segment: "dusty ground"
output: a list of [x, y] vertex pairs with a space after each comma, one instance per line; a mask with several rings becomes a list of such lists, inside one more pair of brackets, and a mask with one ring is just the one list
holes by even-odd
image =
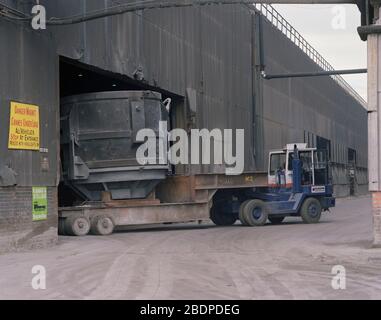
[[[337, 299], [358, 298], [362, 299], [381, 298], [381, 249], [371, 249], [371, 221], [370, 198], [365, 198], [339, 200], [338, 206], [317, 225], [304, 225], [297, 219], [288, 219], [285, 224], [278, 226], [269, 225], [261, 228], [251, 228], [239, 226], [221, 228], [210, 225], [198, 226], [192, 225], [168, 226], [145, 230], [119, 232], [110, 237], [60, 238], [59, 246], [46, 250], [0, 256], [0, 299], [20, 298], [25, 299], [206, 299]], [[31, 270], [34, 265], [44, 265], [47, 271], [47, 290], [34, 291], [31, 286], [32, 275]], [[334, 265], [343, 265], [347, 270], [347, 290], [333, 290], [331, 286], [332, 275], [331, 270]]]

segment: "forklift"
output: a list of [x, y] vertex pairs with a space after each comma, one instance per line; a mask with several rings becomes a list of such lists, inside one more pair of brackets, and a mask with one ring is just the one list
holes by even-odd
[[323, 211], [329, 211], [330, 208], [335, 207], [335, 199], [333, 196], [333, 187], [331, 181], [328, 159], [327, 154], [327, 150], [318, 150], [315, 148], [308, 148], [306, 144], [288, 144], [283, 150], [270, 152], [269, 157], [268, 186], [264, 187], [256, 188], [246, 191], [246, 200], [240, 204], [238, 217], [242, 224], [246, 226], [262, 226], [266, 224], [268, 219], [273, 224], [280, 224], [287, 216], [297, 217], [301, 217], [304, 223], [311, 224], [319, 222]]

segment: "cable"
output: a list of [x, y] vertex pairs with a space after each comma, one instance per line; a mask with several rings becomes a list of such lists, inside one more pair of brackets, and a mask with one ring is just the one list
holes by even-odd
[[15, 21], [28, 22], [33, 18], [31, 17], [25, 18], [21, 18], [10, 15], [6, 13], [0, 11], [0, 16], [1, 16], [8, 20]]
[[[180, 8], [196, 6], [217, 5], [240, 4], [253, 4], [253, 0], [169, 0], [165, 1], [157, 0], [149, 0], [147, 1], [139, 1], [120, 5], [90, 12], [83, 15], [79, 15], [62, 18], [56, 18], [54, 17], [47, 20], [47, 25], [67, 25], [76, 24], [98, 19], [122, 14], [135, 11], [155, 9], [174, 8]], [[30, 21], [33, 17], [22, 14], [22, 17], [16, 17], [0, 12], [1, 15], [13, 20]], [[2, 9], [13, 10], [0, 2], [0, 10]]]
[[0, 15], [10, 19], [13, 20], [28, 20], [32, 19], [32, 17], [27, 15], [24, 13], [5, 4], [1, 2], [0, 3]]
[[138, 3], [122, 5], [106, 9], [102, 12], [94, 13], [90, 13], [85, 15], [81, 17], [71, 18], [73, 17], [58, 19], [51, 19], [46, 23], [49, 25], [60, 25], [75, 24], [111, 16], [123, 14], [125, 13], [143, 10], [161, 9], [170, 8], [182, 8], [195, 6], [218, 5], [241, 4], [253, 4], [253, 0], [181, 0], [159, 1], [142, 1]]
[[47, 21], [47, 25], [64, 25], [75, 24], [111, 16], [118, 15], [134, 11], [156, 9], [173, 8], [210, 5], [223, 4], [252, 4], [254, 0], [181, 0], [183, 1], [175, 0], [170, 1], [144, 1], [136, 2], [132, 4], [127, 4], [113, 7], [103, 10], [97, 12], [93, 12], [80, 16], [64, 18], [59, 19], [55, 18], [50, 19]]
[[[158, 0], [139, 0], [141, 1], [132, 2], [125, 4], [120, 4], [115, 6], [111, 6], [107, 8], [104, 8], [92, 11], [91, 12], [84, 15], [82, 14], [74, 15], [69, 17], [63, 18], [52, 17], [48, 20], [51, 21], [57, 21], [69, 19], [75, 19], [82, 18], [88, 15], [94, 15], [107, 13], [110, 10], [120, 10], [120, 7], [122, 7], [126, 6], [131, 7], [144, 4], [145, 5], [147, 5], [153, 3], [158, 2]], [[131, 9], [133, 10], [131, 11], [137, 11], [135, 10]]]

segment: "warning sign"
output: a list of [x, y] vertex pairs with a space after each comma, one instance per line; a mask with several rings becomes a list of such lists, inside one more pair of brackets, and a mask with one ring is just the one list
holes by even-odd
[[38, 151], [40, 148], [40, 135], [39, 112], [39, 107], [34, 105], [24, 104], [16, 102], [11, 102], [10, 115], [10, 124], [8, 149], [29, 150], [34, 150]]
[[45, 220], [47, 219], [48, 209], [47, 192], [47, 188], [45, 187], [33, 187], [32, 191], [33, 195], [32, 206], [33, 204], [33, 221], [40, 221]]

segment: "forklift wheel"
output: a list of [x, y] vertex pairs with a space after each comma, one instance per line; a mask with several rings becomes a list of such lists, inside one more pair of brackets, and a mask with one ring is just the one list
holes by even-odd
[[247, 226], [249, 225], [245, 218], [244, 214], [244, 210], [245, 206], [252, 200], [248, 200], [244, 201], [240, 206], [239, 211], [239, 219], [241, 223], [243, 226]]
[[319, 222], [321, 217], [322, 209], [320, 202], [315, 198], [307, 198], [302, 205], [300, 213], [304, 223], [311, 224], [317, 223]]
[[266, 224], [268, 218], [268, 214], [266, 205], [263, 201], [259, 200], [251, 200], [244, 206], [243, 211], [243, 215], [245, 220], [248, 224], [250, 226], [262, 226]]
[[285, 217], [279, 217], [273, 216], [268, 218], [271, 223], [275, 225], [281, 224], [284, 221]]
[[233, 225], [236, 221], [237, 219], [235, 214], [223, 212], [223, 208], [222, 203], [216, 202], [218, 203], [213, 204], [213, 205], [210, 211], [210, 218], [216, 226], [229, 226]]

